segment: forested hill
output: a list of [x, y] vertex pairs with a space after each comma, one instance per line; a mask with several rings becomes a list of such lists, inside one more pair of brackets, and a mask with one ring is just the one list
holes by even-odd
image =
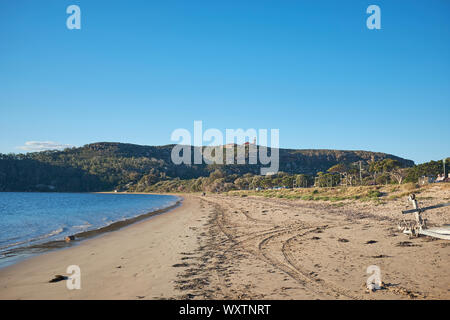
[[[174, 165], [171, 160], [171, 152], [174, 145], [158, 146], [144, 146], [131, 144], [102, 142], [90, 144], [77, 148], [73, 148], [62, 151], [47, 151], [24, 154], [0, 154], [0, 191], [70, 191], [77, 192], [102, 191], [118, 189], [124, 190], [143, 181], [149, 186], [160, 181], [174, 179], [189, 179], [209, 176], [211, 172], [220, 169], [226, 174], [231, 174], [239, 176], [249, 173], [260, 174], [260, 165], [191, 165]], [[388, 158], [399, 161], [404, 167], [414, 166], [414, 162], [388, 154], [366, 151], [314, 150], [279, 149], [281, 171], [292, 174], [297, 174], [301, 173], [313, 175], [321, 171], [325, 171], [334, 165], [340, 163], [350, 164], [360, 161], [365, 164]]]

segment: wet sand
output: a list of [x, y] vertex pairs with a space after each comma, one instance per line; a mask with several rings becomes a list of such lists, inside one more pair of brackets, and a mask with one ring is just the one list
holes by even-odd
[[[84, 242], [75, 247], [41, 255], [0, 271], [0, 299], [450, 299], [450, 241], [423, 237], [411, 239], [397, 230], [396, 225], [403, 218], [400, 213], [407, 206], [404, 199], [382, 204], [368, 202], [348, 201], [338, 204], [328, 202], [211, 195], [185, 195], [184, 205], [174, 210], [128, 227]], [[64, 281], [53, 283], [47, 282], [57, 274], [64, 275], [67, 266], [73, 264], [81, 266], [82, 290], [68, 290]], [[366, 291], [367, 267], [371, 265], [379, 266], [385, 289], [370, 293]], [[435, 209], [428, 217], [431, 224], [450, 223], [450, 207]], [[424, 200], [425, 205], [441, 202], [436, 200]]]

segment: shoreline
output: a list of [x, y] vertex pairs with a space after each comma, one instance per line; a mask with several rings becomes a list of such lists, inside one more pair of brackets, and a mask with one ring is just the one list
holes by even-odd
[[[74, 237], [75, 239], [68, 242], [64, 240], [53, 240], [28, 246], [15, 248], [2, 253], [5, 257], [6, 262], [2, 263], [5, 265], [0, 264], [0, 270], [10, 267], [29, 259], [46, 253], [70, 248], [78, 245], [85, 241], [95, 238], [109, 232], [118, 231], [133, 224], [150, 219], [156, 216], [173, 210], [182, 205], [184, 198], [178, 195], [178, 200], [173, 204], [167, 207], [155, 210], [133, 217], [122, 220], [115, 221], [107, 225], [94, 229], [80, 232], [70, 235]], [[13, 260], [8, 262], [9, 259]]]
[[[163, 299], [168, 298], [174, 294], [171, 280], [177, 276], [169, 268], [180, 260], [180, 256], [174, 255], [179, 244], [178, 236], [186, 232], [190, 235], [185, 241], [194, 240], [190, 229], [184, 230], [191, 212], [198, 210], [191, 210], [194, 202], [183, 196], [183, 200], [177, 207], [167, 211], [163, 214], [154, 215], [147, 219], [143, 219], [120, 229], [119, 232], [107, 232], [80, 242], [78, 245], [62, 250], [53, 250], [28, 258], [10, 266], [0, 269], [0, 300], [21, 299], [48, 299], [52, 300], [67, 299], [138, 299], [142, 296], [139, 289], [159, 288], [152, 299]], [[82, 276], [82, 290], [68, 290], [64, 281], [53, 283], [48, 283], [55, 275], [66, 274], [66, 268], [70, 265], [80, 265]], [[142, 268], [149, 268], [146, 273], [152, 280], [147, 282], [143, 281], [133, 286], [126, 285], [126, 289], [117, 291], [117, 281], [122, 282], [114, 275], [119, 272], [127, 274], [127, 278], [137, 282]], [[166, 238], [160, 236], [162, 228], [171, 229], [172, 241], [168, 242]], [[154, 257], [141, 254], [150, 247], [155, 249], [159, 258], [155, 260]], [[111, 289], [107, 284], [108, 283], [116, 289]], [[155, 247], [150, 243], [156, 243]]]
[[[106, 233], [64, 250], [42, 254], [0, 271], [0, 299], [152, 299], [262, 300], [273, 299], [378, 300], [449, 299], [450, 271], [447, 267], [450, 260], [449, 241], [425, 237], [409, 238], [396, 229], [396, 223], [402, 218], [401, 211], [405, 208], [402, 199], [383, 204], [364, 202], [345, 202], [340, 207], [324, 201], [291, 200], [250, 196], [245, 198], [219, 195], [206, 196], [183, 194], [183, 204], [169, 212], [130, 225], [117, 232]], [[66, 275], [66, 267], [77, 264], [81, 270], [81, 290], [68, 290], [64, 281], [48, 283], [56, 275]], [[380, 266], [383, 289], [369, 293], [366, 288], [367, 266]], [[430, 222], [441, 225], [450, 222], [447, 207], [438, 209], [429, 217]], [[437, 198], [422, 200], [427, 204], [434, 204], [440, 199], [450, 197], [449, 190], [429, 190], [424, 196], [433, 193]]]

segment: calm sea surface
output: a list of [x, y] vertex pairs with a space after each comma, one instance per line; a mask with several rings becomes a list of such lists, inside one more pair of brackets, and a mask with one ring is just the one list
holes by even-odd
[[62, 243], [66, 236], [83, 233], [87, 231], [102, 229], [118, 221], [125, 221], [150, 212], [166, 208], [175, 204], [180, 199], [176, 196], [156, 195], [120, 194], [32, 193], [0, 193], [0, 268], [10, 264], [23, 257], [44, 251], [45, 245], [51, 243]]

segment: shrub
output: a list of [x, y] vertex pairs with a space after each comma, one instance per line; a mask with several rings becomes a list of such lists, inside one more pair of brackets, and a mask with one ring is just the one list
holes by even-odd
[[382, 196], [382, 193], [377, 190], [370, 190], [369, 192], [368, 190], [367, 196], [371, 198], [377, 198]]

